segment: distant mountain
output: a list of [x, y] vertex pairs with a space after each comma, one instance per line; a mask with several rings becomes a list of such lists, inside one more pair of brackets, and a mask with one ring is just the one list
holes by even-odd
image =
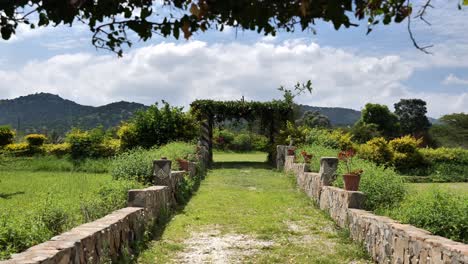
[[97, 107], [81, 105], [69, 100], [64, 99], [57, 95], [46, 93], [39, 93], [8, 100], [0, 100], [0, 125], [9, 125], [19, 131], [26, 133], [50, 133], [55, 132], [62, 135], [73, 127], [85, 129], [93, 128], [101, 125], [105, 128], [113, 127], [128, 119], [133, 116], [136, 111], [147, 108], [147, 106], [137, 103], [123, 101]]
[[300, 116], [307, 111], [317, 111], [324, 115], [328, 117], [330, 121], [333, 126], [342, 126], [353, 125], [361, 116], [361, 112], [353, 109], [337, 107], [320, 107], [304, 105], [299, 105]]

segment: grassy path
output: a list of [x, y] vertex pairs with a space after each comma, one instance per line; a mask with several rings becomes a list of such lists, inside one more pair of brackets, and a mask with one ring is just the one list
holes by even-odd
[[[251, 154], [247, 156], [240, 156], [236, 154], [215, 154], [216, 168], [210, 172], [198, 191], [184, 209], [171, 220], [160, 238], [152, 242], [148, 249], [139, 256], [138, 262], [143, 263], [368, 263], [367, 256], [359, 246], [349, 241], [346, 235], [336, 230], [332, 221], [323, 213], [303, 194], [297, 190], [291, 178], [267, 168], [263, 163], [257, 162], [265, 159], [263, 154]], [[234, 162], [245, 157], [249, 162]]]

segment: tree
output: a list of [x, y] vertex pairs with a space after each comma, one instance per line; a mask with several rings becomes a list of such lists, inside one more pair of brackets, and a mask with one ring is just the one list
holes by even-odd
[[317, 111], [305, 111], [301, 118], [301, 119], [296, 120], [296, 124], [299, 125], [303, 125], [312, 128], [329, 128], [331, 127], [331, 123], [328, 117], [324, 115]]
[[431, 127], [430, 131], [431, 137], [435, 140], [437, 145], [441, 146], [452, 147], [459, 147], [468, 148], [468, 114], [462, 113], [452, 113], [454, 114], [445, 115], [440, 118], [441, 124], [438, 124]]
[[0, 126], [0, 148], [9, 144], [13, 143], [13, 141], [15, 136], [15, 132], [8, 126]]
[[427, 111], [426, 106], [426, 102], [420, 99], [402, 99], [394, 105], [395, 109], [395, 113], [398, 117], [400, 124], [401, 131], [403, 135], [412, 135], [416, 137], [426, 136], [431, 125], [426, 115]]
[[374, 124], [379, 132], [387, 138], [391, 138], [398, 135], [399, 126], [398, 121], [398, 117], [389, 110], [387, 106], [384, 105], [367, 103], [361, 113], [361, 122], [367, 125]]
[[130, 120], [128, 124], [124, 124], [119, 130], [118, 134], [125, 149], [127, 149], [139, 146], [146, 148], [163, 145], [173, 141], [189, 141], [194, 139], [198, 131], [195, 120], [187, 113], [183, 112], [183, 108], [170, 106], [167, 102], [163, 101], [163, 106], [159, 107], [157, 103], [151, 106], [147, 110], [137, 112], [135, 116]]
[[352, 138], [355, 141], [359, 143], [365, 143], [370, 140], [377, 137], [381, 137], [382, 135], [378, 128], [376, 124], [368, 124], [364, 123], [361, 118], [361, 120], [357, 121], [351, 130]]
[[[266, 1], [254, 0], [221, 1], [209, 0], [165, 0], [157, 5], [151, 0], [101, 0], [97, 1], [87, 0], [9, 0], [0, 2], [0, 31], [3, 39], [8, 39], [13, 35], [20, 24], [29, 25], [32, 29], [49, 25], [56, 26], [62, 24], [74, 25], [79, 22], [87, 25], [92, 33], [92, 44], [99, 48], [108, 49], [122, 55], [122, 46], [131, 45], [131, 35], [133, 31], [141, 40], [145, 41], [156, 35], [179, 37], [181, 33], [187, 39], [194, 33], [214, 28], [221, 31], [228, 25], [243, 30], [253, 30], [266, 35], [275, 35], [278, 30], [292, 32], [298, 29], [315, 32], [314, 27], [316, 21], [321, 20], [332, 24], [336, 30], [344, 27], [357, 26], [350, 17], [354, 16], [356, 20], [368, 20], [368, 34], [373, 27], [381, 22], [384, 24], [399, 23], [408, 18], [412, 12], [411, 2], [404, 0], [353, 0], [332, 1], [300, 0]], [[425, 13], [420, 11], [421, 17]]]

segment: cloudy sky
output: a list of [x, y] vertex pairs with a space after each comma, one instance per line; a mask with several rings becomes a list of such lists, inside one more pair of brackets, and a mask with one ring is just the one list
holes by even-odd
[[[433, 44], [432, 55], [424, 54], [413, 47], [406, 30], [406, 24], [376, 27], [370, 35], [366, 35], [366, 26], [336, 31], [330, 25], [322, 23], [316, 26], [316, 36], [310, 32], [282, 33], [275, 37], [265, 37], [256, 33], [239, 31], [229, 28], [223, 32], [210, 32], [193, 36], [189, 41], [159, 38], [154, 38], [147, 42], [140, 42], [125, 53], [123, 58], [118, 58], [113, 54], [92, 47], [90, 34], [84, 26], [48, 28], [29, 30], [25, 27], [19, 28], [17, 36], [8, 41], [0, 41], [0, 99], [7, 99], [38, 92], [50, 92], [85, 105], [100, 105], [122, 100], [151, 104], [162, 99], [174, 104], [186, 106], [195, 99], [206, 98], [228, 100], [233, 99], [268, 100], [282, 97], [277, 88], [281, 85], [291, 88], [295, 83], [311, 80], [314, 88], [312, 94], [296, 99], [300, 103], [318, 106], [335, 106], [361, 109], [366, 102], [383, 103], [390, 107], [401, 98], [421, 98], [427, 101], [429, 115], [437, 118], [444, 114], [456, 112], [468, 112], [468, 36], [466, 29], [468, 18], [468, 7], [458, 11], [457, 0], [434, 1], [435, 8], [429, 11], [427, 18], [433, 25], [414, 22], [414, 34], [421, 44]], [[417, 9], [419, 1], [413, 1]]]

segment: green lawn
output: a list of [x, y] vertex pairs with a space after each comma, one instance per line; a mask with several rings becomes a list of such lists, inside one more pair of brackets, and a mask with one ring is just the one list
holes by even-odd
[[267, 153], [259, 152], [238, 153], [232, 152], [233, 153], [227, 152], [223, 152], [215, 151], [213, 155], [214, 156], [213, 158], [215, 162], [265, 162], [267, 159]]
[[433, 190], [436, 188], [449, 191], [451, 193], [467, 196], [468, 196], [468, 183], [464, 182], [466, 183], [412, 183], [408, 184], [408, 186], [410, 193], [413, 192], [424, 192]]
[[72, 172], [40, 172], [18, 171], [2, 171], [0, 178], [0, 212], [8, 214], [9, 218], [23, 217], [26, 213], [46, 205], [46, 203], [54, 202], [72, 211], [80, 212], [80, 206], [81, 202], [93, 197], [100, 187], [110, 183], [113, 180], [109, 174], [74, 173]]
[[127, 193], [128, 189], [140, 188], [144, 185], [126, 181], [116, 181], [108, 174], [101, 174], [70, 172], [58, 172], [6, 171], [2, 170], [0, 174], [0, 259], [7, 259], [12, 253], [16, 253], [47, 240], [56, 235], [82, 223], [99, 218], [110, 212], [126, 205]]
[[[360, 246], [350, 241], [345, 233], [336, 229], [334, 223], [323, 212], [318, 209], [310, 199], [298, 191], [292, 178], [268, 168], [264, 162], [266, 155], [262, 153], [251, 153], [244, 155], [233, 153], [225, 154], [215, 153], [215, 169], [211, 170], [197, 192], [183, 210], [176, 214], [166, 227], [161, 236], [155, 239], [139, 257], [138, 263], [169, 263], [173, 262], [194, 263], [214, 262], [219, 263], [245, 262], [254, 263], [368, 263], [367, 256]], [[249, 161], [243, 164], [237, 160]]]

